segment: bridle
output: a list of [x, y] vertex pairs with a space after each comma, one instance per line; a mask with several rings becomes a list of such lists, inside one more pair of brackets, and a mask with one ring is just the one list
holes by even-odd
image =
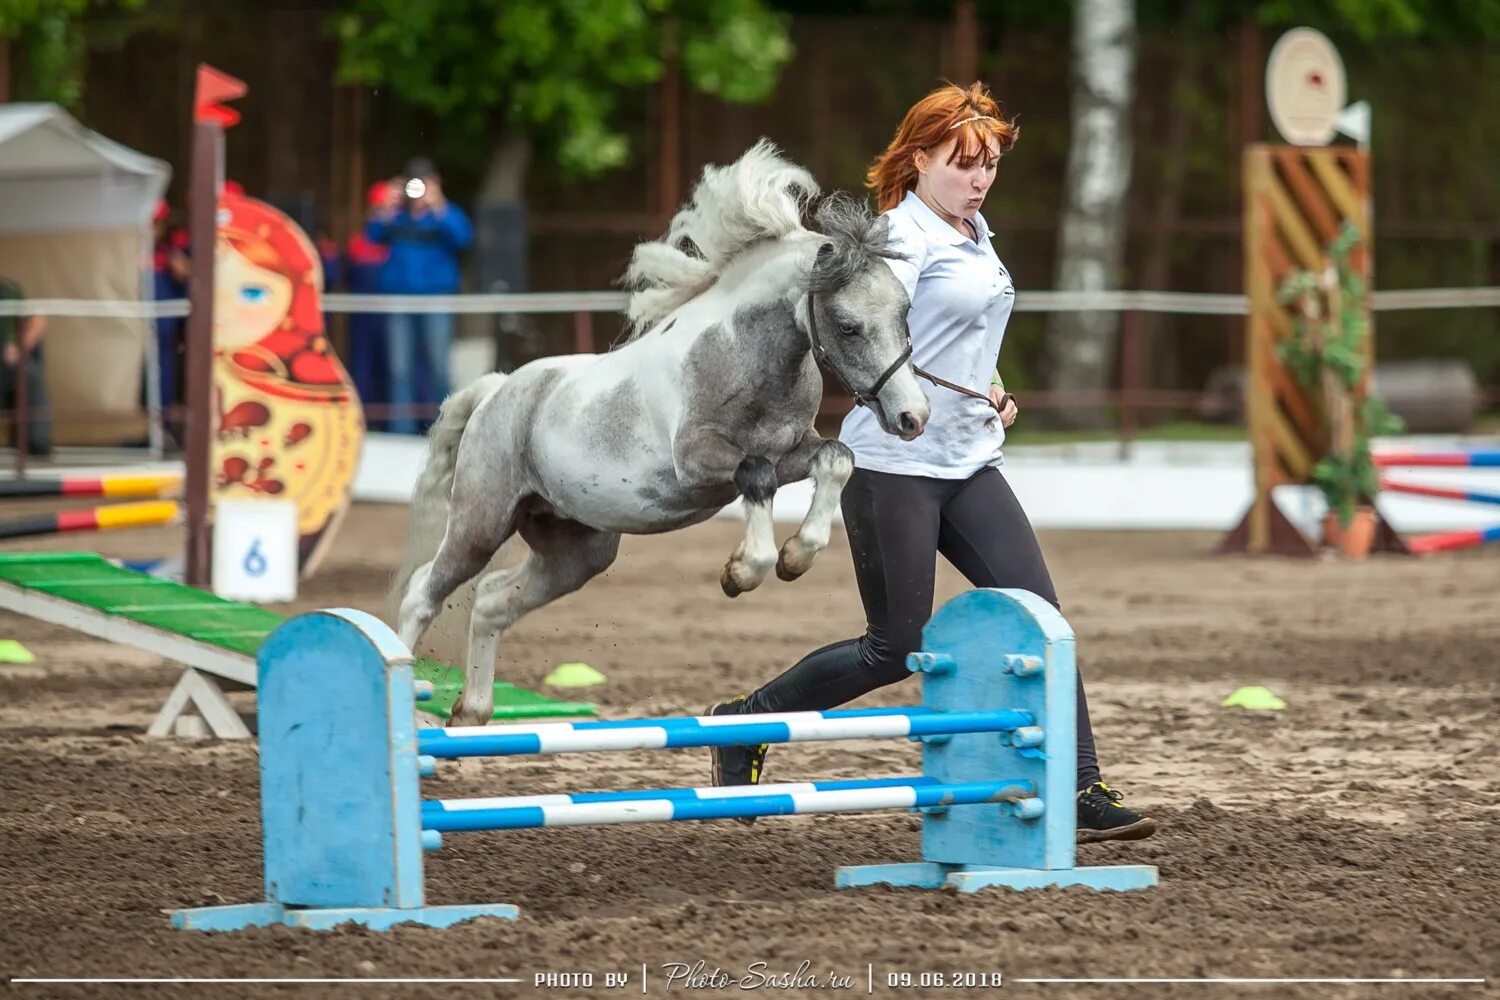
[[[897, 358], [879, 377], [869, 389], [862, 391], [855, 389], [840, 370], [833, 364], [819, 336], [814, 295], [810, 290], [807, 297], [808, 309], [808, 337], [815, 359], [826, 371], [830, 372], [856, 405], [863, 406], [870, 405], [887, 382], [911, 357], [913, 352], [912, 343], [908, 335], [904, 349]], [[1005, 392], [998, 404], [988, 396], [929, 373], [913, 364], [913, 373], [936, 385], [985, 402], [1000, 413], [1012, 395]]]
[[863, 406], [873, 403], [879, 392], [900, 367], [911, 358], [913, 349], [909, 335], [903, 350], [896, 359], [879, 377], [868, 390], [862, 391], [855, 389], [840, 370], [833, 364], [819, 336], [814, 293], [809, 291], [807, 296], [808, 312], [808, 336], [815, 359], [826, 370], [832, 374], [856, 405]]

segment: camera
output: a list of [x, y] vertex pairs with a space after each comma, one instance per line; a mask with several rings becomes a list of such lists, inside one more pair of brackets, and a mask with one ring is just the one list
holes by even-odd
[[406, 198], [411, 201], [420, 200], [426, 194], [428, 186], [425, 178], [436, 175], [436, 169], [432, 161], [424, 157], [418, 157], [409, 161], [406, 165], [403, 189]]

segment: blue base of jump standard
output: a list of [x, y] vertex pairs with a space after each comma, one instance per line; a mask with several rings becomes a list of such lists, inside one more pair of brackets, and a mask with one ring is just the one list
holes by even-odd
[[[1020, 729], [1001, 739], [985, 733], [923, 738], [923, 774], [940, 782], [975, 780], [1000, 768], [1034, 783], [1038, 797], [1012, 805], [993, 804], [957, 809], [923, 809], [922, 863], [843, 867], [837, 871], [836, 885], [850, 888], [880, 884], [973, 891], [992, 885], [1020, 889], [1080, 885], [1102, 890], [1124, 891], [1155, 886], [1159, 875], [1155, 866], [1076, 866], [1077, 683], [1074, 632], [1059, 611], [1027, 591], [983, 589], [958, 595], [940, 608], [923, 630], [923, 651], [909, 655], [908, 667], [923, 674], [923, 706], [944, 714], [1006, 709], [1023, 711], [1043, 721], [1042, 730]], [[1013, 758], [998, 752], [1008, 744], [1017, 748]], [[1038, 816], [1028, 816], [1023, 806], [1035, 806]]]
[[[923, 813], [922, 862], [839, 868], [837, 886], [899, 885], [972, 891], [988, 885], [1023, 889], [1071, 885], [1123, 891], [1155, 885], [1158, 872], [1151, 866], [1075, 866], [1076, 680], [1072, 631], [1057, 610], [1025, 591], [974, 590], [946, 603], [924, 630], [924, 650], [909, 657], [910, 669], [924, 673], [921, 707], [717, 717], [415, 729], [413, 716], [420, 686], [413, 682], [410, 654], [383, 623], [357, 610], [320, 611], [287, 621], [267, 638], [259, 653], [260, 750], [266, 902], [175, 911], [177, 928], [218, 931], [279, 924], [320, 930], [351, 921], [381, 930], [402, 922], [441, 927], [475, 917], [516, 918], [517, 907], [504, 903], [428, 906], [423, 891], [423, 852], [441, 849], [444, 834], [467, 831], [900, 809]], [[419, 781], [448, 758], [717, 746], [899, 736], [923, 742], [921, 776], [738, 787], [567, 793], [422, 802]]]

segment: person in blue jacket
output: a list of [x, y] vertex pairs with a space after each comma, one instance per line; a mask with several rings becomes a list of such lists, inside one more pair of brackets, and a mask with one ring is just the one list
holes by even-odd
[[[409, 163], [402, 181], [402, 195], [394, 205], [376, 212], [367, 223], [365, 235], [371, 242], [389, 246], [389, 255], [380, 270], [381, 293], [420, 295], [457, 293], [460, 281], [460, 256], [472, 243], [472, 227], [466, 215], [443, 196], [440, 176], [430, 160], [418, 159]], [[449, 357], [454, 335], [454, 315], [430, 312], [389, 315], [386, 330], [389, 399], [393, 414], [388, 428], [395, 433], [417, 433], [419, 429], [414, 403], [429, 404], [432, 415], [450, 390]], [[418, 394], [416, 372], [419, 355], [428, 373], [424, 391]]]

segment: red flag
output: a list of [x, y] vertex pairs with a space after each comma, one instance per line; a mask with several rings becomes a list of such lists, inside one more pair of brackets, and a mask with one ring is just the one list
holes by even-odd
[[225, 128], [235, 125], [240, 119], [239, 113], [233, 109], [223, 106], [217, 102], [237, 99], [247, 93], [247, 84], [206, 64], [198, 64], [194, 108], [194, 120], [200, 122], [214, 122]]

